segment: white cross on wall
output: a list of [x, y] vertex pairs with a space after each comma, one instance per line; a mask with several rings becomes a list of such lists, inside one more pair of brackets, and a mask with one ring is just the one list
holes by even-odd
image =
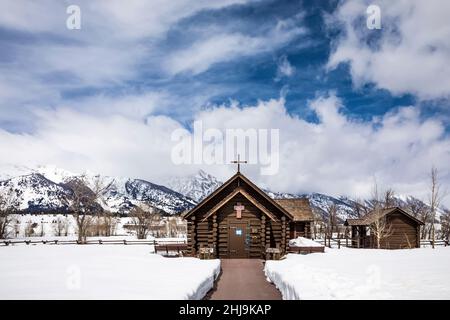
[[239, 220], [242, 216], [242, 212], [245, 208], [242, 204], [238, 202], [234, 208], [236, 211], [236, 216]]

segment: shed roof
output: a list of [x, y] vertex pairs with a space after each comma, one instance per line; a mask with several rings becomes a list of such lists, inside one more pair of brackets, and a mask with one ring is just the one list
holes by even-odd
[[374, 210], [370, 212], [363, 217], [358, 219], [348, 219], [345, 221], [345, 225], [352, 226], [365, 226], [370, 225], [376, 221], [376, 220], [381, 218], [396, 211], [397, 211], [408, 217], [410, 219], [421, 225], [425, 224], [404, 210], [398, 207], [390, 207], [392, 208], [388, 208], [382, 209], [380, 213]]
[[310, 204], [309, 200], [306, 198], [298, 198], [294, 199], [276, 199], [275, 201], [287, 211], [294, 217], [293, 221], [313, 221], [314, 219], [313, 213]]

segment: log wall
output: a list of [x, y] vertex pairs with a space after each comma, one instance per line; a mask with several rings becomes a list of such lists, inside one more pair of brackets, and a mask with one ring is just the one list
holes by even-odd
[[[194, 220], [189, 219], [188, 224], [188, 246], [194, 248], [188, 252], [193, 255], [203, 247], [214, 248], [218, 258], [230, 258], [229, 237], [230, 224], [246, 224], [246, 237], [248, 237], [247, 258], [265, 258], [265, 248], [267, 244], [272, 248], [279, 247], [284, 253], [287, 249], [290, 228], [289, 221], [281, 218], [274, 222], [242, 195], [238, 194], [231, 200], [220, 208], [216, 213], [204, 220], [207, 213], [197, 215]], [[238, 220], [234, 207], [238, 201], [246, 208], [242, 212], [242, 217]]]

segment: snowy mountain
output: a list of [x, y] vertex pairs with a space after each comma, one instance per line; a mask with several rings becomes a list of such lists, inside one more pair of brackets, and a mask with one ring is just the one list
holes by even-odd
[[48, 211], [62, 209], [67, 209], [67, 201], [68, 191], [65, 187], [50, 180], [38, 173], [30, 173], [32, 174], [11, 178], [0, 182], [0, 193], [5, 195], [9, 200], [9, 204], [14, 206], [21, 210], [25, 210], [32, 212]]
[[331, 205], [335, 205], [337, 210], [337, 218], [342, 222], [349, 218], [356, 218], [357, 215], [354, 209], [354, 201], [350, 199], [342, 197], [341, 198], [337, 198], [319, 193], [303, 194], [302, 196], [308, 198], [314, 213], [324, 218], [328, 218], [328, 211]]
[[180, 213], [195, 206], [196, 202], [193, 200], [183, 195], [164, 186], [154, 184], [144, 180], [136, 179], [132, 180], [128, 180], [125, 185], [127, 195], [131, 196], [135, 203], [149, 204], [154, 207], [161, 209], [170, 214]]
[[[315, 193], [299, 194], [276, 192], [266, 189], [261, 189], [273, 199], [278, 199], [301, 198], [305, 197], [309, 199], [313, 211], [319, 218], [328, 219], [328, 211], [331, 205], [335, 205], [337, 210], [337, 219], [342, 223], [348, 218], [357, 218], [358, 214], [355, 209], [356, 205], [355, 200], [347, 197], [335, 197], [319, 193]], [[182, 178], [173, 178], [168, 182], [168, 186], [172, 189], [199, 202], [223, 184], [224, 183], [215, 177], [201, 170], [197, 174]], [[411, 202], [415, 202], [420, 205], [427, 206], [423, 202], [411, 196], [399, 195], [394, 199], [394, 205], [405, 208], [410, 206]], [[443, 211], [438, 209], [436, 217], [438, 222]], [[365, 206], [370, 207], [372, 205], [369, 201], [365, 201]]]
[[223, 183], [213, 176], [207, 173], [201, 170], [196, 174], [185, 177], [173, 177], [167, 182], [167, 186], [172, 189], [198, 202], [203, 199], [223, 184]]
[[[106, 210], [125, 214], [135, 205], [145, 208], [157, 208], [168, 214], [178, 214], [191, 208], [223, 184], [222, 182], [212, 175], [201, 170], [196, 174], [185, 177], [177, 177], [169, 179], [166, 186], [155, 184], [145, 180], [97, 175], [93, 173], [87, 173], [83, 175], [89, 187], [93, 189], [96, 181], [100, 181], [105, 188], [98, 203]], [[22, 167], [14, 169], [22, 175], [7, 178], [0, 182], [0, 193], [8, 195], [9, 199], [21, 210], [28, 212], [63, 211], [67, 209], [69, 190], [66, 183], [80, 175], [52, 166], [42, 166], [34, 169]], [[349, 218], [356, 218], [355, 201], [345, 197], [335, 197], [319, 193], [297, 194], [274, 192], [270, 190], [263, 189], [269, 196], [275, 199], [307, 197], [310, 201], [313, 211], [318, 216], [327, 219], [329, 206], [335, 204], [337, 211], [337, 217], [342, 222]], [[421, 201], [409, 196], [398, 196], [395, 200], [395, 205], [405, 207], [414, 202], [424, 205]], [[437, 215], [438, 220], [442, 211], [438, 210]], [[370, 203], [366, 201], [366, 205], [370, 206]]]
[[[99, 201], [100, 205], [106, 210], [114, 212], [127, 213], [132, 206], [137, 205], [146, 208], [152, 207], [162, 210], [168, 214], [177, 214], [193, 207], [197, 202], [169, 188], [139, 179], [109, 177], [88, 173], [83, 175], [89, 187], [93, 188], [96, 180], [100, 181], [105, 188]], [[55, 167], [39, 167], [35, 169], [29, 169], [29, 173], [0, 181], [0, 193], [6, 195], [13, 205], [22, 211], [33, 212], [66, 211], [69, 200], [70, 190], [65, 184], [71, 180], [81, 176]]]

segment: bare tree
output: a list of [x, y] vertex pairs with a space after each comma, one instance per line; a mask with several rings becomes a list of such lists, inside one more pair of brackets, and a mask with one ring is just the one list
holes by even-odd
[[103, 235], [105, 236], [109, 236], [114, 235], [115, 231], [117, 227], [117, 221], [113, 213], [106, 211], [104, 211], [100, 217]]
[[92, 232], [91, 230], [92, 235], [101, 236], [110, 236], [115, 233], [115, 230], [117, 226], [117, 222], [114, 215], [111, 212], [107, 211], [103, 211], [96, 216], [95, 219], [94, 225], [92, 227]]
[[433, 166], [431, 170], [430, 177], [431, 182], [429, 199], [431, 223], [430, 228], [430, 237], [432, 241], [432, 248], [434, 248], [435, 238], [435, 231], [436, 211], [439, 207], [444, 195], [443, 191], [442, 193], [440, 182], [439, 184], [438, 172], [437, 168]]
[[60, 217], [60, 216], [55, 219], [53, 227], [55, 237], [56, 236], [67, 236], [68, 232], [69, 224], [68, 218], [66, 217]]
[[446, 209], [440, 218], [441, 226], [441, 235], [442, 239], [444, 239], [448, 241], [450, 236], [450, 210]]
[[93, 181], [93, 185], [89, 187], [85, 176], [81, 176], [76, 178], [66, 184], [71, 190], [69, 205], [69, 210], [73, 213], [75, 220], [79, 243], [85, 243], [90, 229], [94, 220], [93, 218], [95, 214], [102, 211], [101, 207], [97, 202], [100, 196], [105, 189], [102, 179], [98, 177]]
[[312, 210], [314, 219], [311, 230], [312, 237], [315, 239], [318, 238], [323, 238], [325, 228], [324, 227], [324, 220], [322, 212], [317, 209], [318, 208], [312, 207]]
[[29, 220], [26, 222], [25, 233], [25, 237], [30, 237], [35, 235], [36, 233], [35, 227], [36, 228], [38, 227], [38, 224], [35, 222], [31, 222], [33, 221]]
[[134, 206], [130, 211], [131, 222], [135, 230], [138, 239], [145, 239], [154, 224], [160, 220], [160, 215], [155, 209], [145, 210], [140, 207]]
[[16, 211], [16, 207], [14, 202], [12, 198], [5, 192], [0, 194], [0, 239], [4, 239], [8, 237], [10, 233], [10, 229], [13, 223], [13, 219], [12, 214]]
[[374, 183], [372, 201], [373, 204], [372, 213], [370, 213], [374, 215], [374, 222], [369, 226], [371, 234], [375, 239], [377, 248], [380, 249], [382, 240], [389, 237], [392, 233], [391, 225], [387, 220], [386, 216], [384, 215], [384, 211], [389, 203], [389, 199], [393, 198], [394, 194], [392, 189], [388, 189], [384, 194], [384, 198], [380, 198], [378, 188], [376, 180]]
[[8, 237], [9, 231], [12, 221], [12, 219], [10, 215], [7, 211], [1, 210], [0, 211], [0, 239], [4, 239]]
[[429, 220], [430, 220], [430, 211], [428, 206], [422, 201], [418, 199], [411, 197], [409, 197], [406, 202], [406, 207], [403, 209], [405, 209], [409, 212], [415, 217], [420, 220], [424, 223], [424, 225], [421, 229], [421, 236], [420, 234], [421, 239], [425, 239], [431, 224]]
[[40, 223], [40, 237], [43, 237], [45, 234], [45, 223], [47, 222], [45, 222], [43, 217], [42, 216]]
[[333, 232], [337, 226], [337, 207], [335, 203], [332, 203], [327, 206], [327, 212], [328, 216], [325, 222], [325, 229], [326, 237], [328, 238], [332, 238], [333, 234]]
[[384, 208], [391, 208], [396, 206], [395, 191], [392, 189], [390, 188], [384, 191], [383, 204]]
[[353, 201], [351, 206], [352, 208], [352, 210], [357, 218], [359, 218], [365, 216], [370, 210], [365, 201], [361, 199], [355, 199], [357, 200]]

